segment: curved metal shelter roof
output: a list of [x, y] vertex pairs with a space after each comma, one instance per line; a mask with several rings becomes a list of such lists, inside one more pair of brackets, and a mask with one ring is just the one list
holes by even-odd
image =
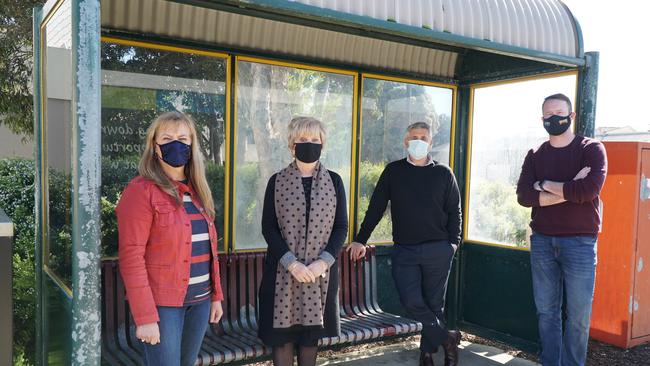
[[348, 14], [352, 14], [460, 36], [548, 53], [577, 58], [582, 57], [581, 36], [577, 21], [566, 6], [559, 0], [338, 0], [289, 0], [285, 1], [251, 1], [269, 4], [287, 2], [294, 2]]
[[577, 22], [564, 4], [556, 0], [175, 0], [101, 0], [101, 21], [103, 29], [109, 33], [134, 33], [146, 38], [161, 37], [216, 45], [228, 49], [248, 51], [258, 54], [281, 55], [303, 60], [364, 67], [452, 79], [456, 77], [464, 56], [468, 50], [503, 55], [566, 67], [582, 66], [584, 62], [580, 29]]

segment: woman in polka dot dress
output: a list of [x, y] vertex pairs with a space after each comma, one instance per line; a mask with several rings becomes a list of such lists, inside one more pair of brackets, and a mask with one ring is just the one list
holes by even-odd
[[319, 338], [339, 336], [340, 320], [338, 298], [338, 273], [336, 259], [347, 236], [348, 226], [346, 197], [343, 182], [339, 175], [326, 169], [319, 160], [322, 149], [325, 145], [326, 133], [323, 124], [314, 118], [297, 117], [290, 122], [288, 130], [288, 147], [295, 159], [285, 168], [270, 178], [266, 189], [262, 221], [262, 232], [268, 246], [260, 292], [259, 338], [273, 349], [273, 363], [277, 366], [293, 365], [296, 350], [300, 366], [315, 365]]

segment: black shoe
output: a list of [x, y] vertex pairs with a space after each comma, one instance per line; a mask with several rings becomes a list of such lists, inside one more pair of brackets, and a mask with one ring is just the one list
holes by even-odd
[[422, 366], [434, 366], [433, 355], [430, 353], [421, 352], [420, 354], [420, 358], [419, 365]]
[[442, 344], [445, 354], [445, 366], [458, 366], [458, 345], [460, 344], [461, 336], [461, 332], [453, 330], [448, 332], [448, 337], [446, 341]]

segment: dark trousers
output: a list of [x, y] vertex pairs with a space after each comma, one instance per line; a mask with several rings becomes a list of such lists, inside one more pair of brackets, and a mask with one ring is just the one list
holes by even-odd
[[436, 352], [439, 346], [446, 340], [448, 331], [444, 322], [444, 311], [445, 297], [454, 249], [448, 241], [438, 241], [414, 245], [394, 245], [392, 256], [392, 273], [401, 302], [414, 319], [423, 324], [422, 336], [420, 346], [420, 351], [429, 353]]

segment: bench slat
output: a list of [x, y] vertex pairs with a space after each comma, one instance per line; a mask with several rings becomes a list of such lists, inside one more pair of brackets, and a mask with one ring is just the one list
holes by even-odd
[[[196, 365], [215, 365], [270, 355], [271, 349], [265, 346], [257, 336], [259, 299], [258, 295], [266, 253], [231, 253], [219, 255], [219, 262], [222, 288], [226, 297], [223, 302], [224, 314], [219, 324], [209, 326], [204, 339]], [[369, 247], [363, 260], [358, 262], [351, 261], [347, 252], [342, 251], [338, 259], [339, 295], [341, 318], [341, 335], [336, 337], [324, 337], [319, 342], [320, 347], [351, 343], [364, 342], [391, 336], [407, 334], [421, 330], [421, 323], [382, 311], [378, 304], [376, 279], [377, 269], [374, 247]], [[102, 307], [103, 362], [114, 365], [141, 365], [142, 347], [135, 337], [135, 328], [131, 318], [116, 260], [107, 260], [102, 262], [102, 289], [104, 298]]]

